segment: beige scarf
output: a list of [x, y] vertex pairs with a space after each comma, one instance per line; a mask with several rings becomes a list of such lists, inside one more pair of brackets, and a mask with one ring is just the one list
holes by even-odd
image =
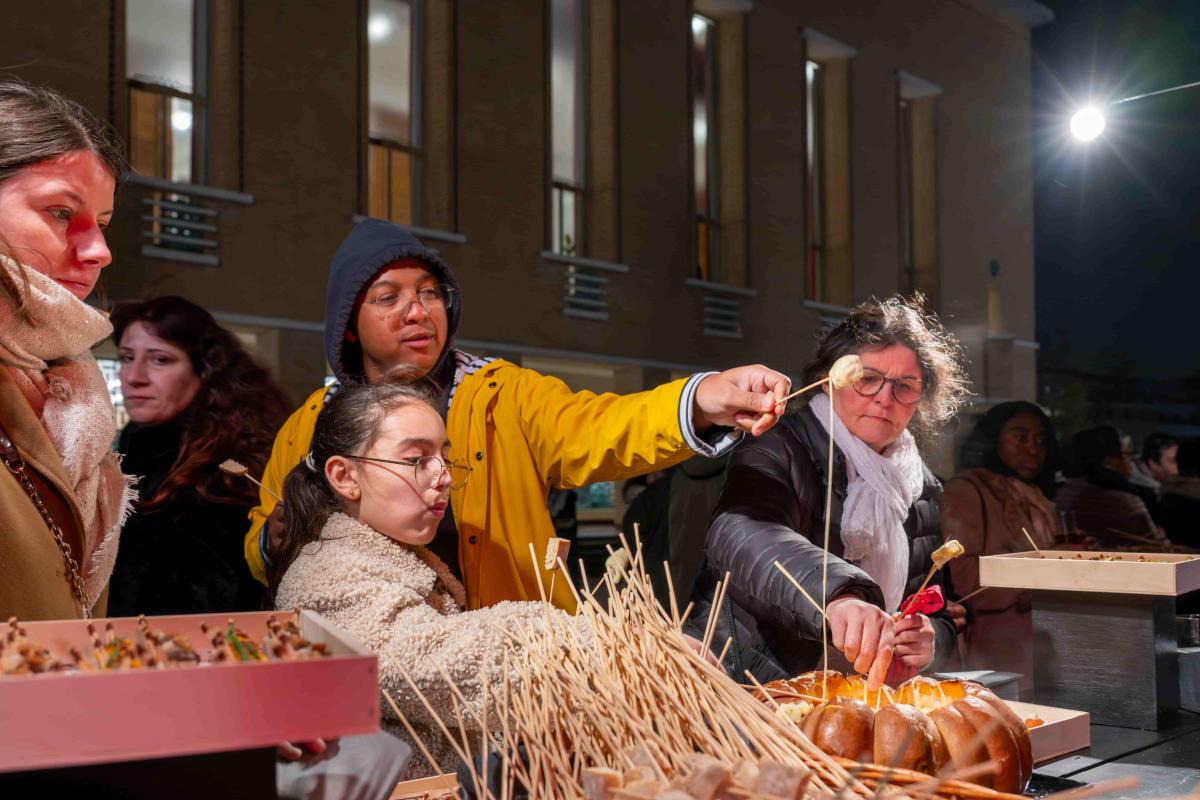
[[17, 377], [36, 412], [41, 400], [41, 420], [61, 460], [84, 524], [82, 557], [75, 553], [83, 571], [84, 587], [90, 604], [95, 602], [109, 580], [116, 558], [119, 530], [137, 494], [131, 488], [133, 479], [121, 473], [118, 456], [110, 448], [115, 435], [115, 415], [105, 381], [89, 349], [113, 332], [106, 315], [83, 302], [49, 278], [0, 255], [0, 265], [19, 286], [23, 284], [22, 269], [29, 280], [28, 308], [32, 323], [18, 321], [14, 299], [0, 291], [0, 362]]

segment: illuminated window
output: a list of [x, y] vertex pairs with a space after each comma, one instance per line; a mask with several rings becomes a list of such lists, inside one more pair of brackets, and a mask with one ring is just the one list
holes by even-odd
[[110, 398], [113, 405], [116, 418], [116, 427], [118, 432], [124, 428], [129, 422], [129, 416], [125, 407], [119, 376], [120, 363], [117, 359], [97, 357], [96, 362], [105, 380]]
[[856, 54], [853, 49], [810, 29], [804, 29], [806, 60], [804, 75], [807, 147], [806, 152], [805, 219], [806, 252], [806, 292], [808, 300], [840, 306], [853, 305], [853, 249], [849, 98], [850, 60]]
[[933, 307], [937, 306], [940, 281], [937, 252], [937, 215], [935, 122], [936, 98], [941, 92], [939, 87], [901, 71], [898, 76], [898, 184], [900, 287], [905, 292], [919, 290], [925, 294]]
[[551, 155], [552, 165], [550, 250], [565, 255], [581, 255], [584, 223], [587, 89], [586, 73], [587, 50], [584, 37], [587, 6], [586, 0], [552, 0], [551, 13], [550, 93], [551, 97]]
[[702, 280], [713, 280], [719, 258], [718, 188], [717, 184], [718, 166], [715, 83], [716, 79], [716, 25], [713, 20], [695, 13], [691, 19], [692, 43], [691, 97], [693, 137], [693, 175], [694, 207], [696, 218], [696, 262], [697, 276]]
[[805, 83], [806, 136], [805, 232], [806, 236], [808, 299], [816, 299], [822, 296], [822, 247], [821, 134], [821, 65], [811, 60], [806, 62]]
[[419, 86], [419, 61], [415, 38], [417, 3], [413, 0], [370, 0], [367, 22], [368, 60], [368, 116], [369, 138], [367, 163], [368, 181], [368, 215], [403, 224], [413, 224], [417, 221], [418, 173], [419, 166], [417, 100], [415, 87]]
[[697, 1], [697, 10], [704, 11], [691, 17], [691, 80], [693, 201], [695, 217], [695, 277], [708, 282], [739, 286], [747, 285], [745, 74], [745, 15], [717, 3]]
[[205, 46], [203, 4], [196, 5], [193, 0], [125, 0], [126, 66], [129, 121], [129, 155], [131, 164], [138, 173], [182, 183], [203, 183], [203, 158], [204, 81], [202, 70], [196, 70], [196, 56]]

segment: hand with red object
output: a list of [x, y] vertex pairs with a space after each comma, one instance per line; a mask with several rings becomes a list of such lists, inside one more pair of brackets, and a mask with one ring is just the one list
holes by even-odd
[[891, 686], [896, 686], [916, 675], [933, 661], [935, 634], [932, 624], [927, 615], [941, 610], [945, 605], [945, 599], [940, 586], [935, 584], [914, 595], [909, 596], [900, 605], [901, 611], [896, 615], [895, 630], [895, 657], [888, 671], [886, 683]]

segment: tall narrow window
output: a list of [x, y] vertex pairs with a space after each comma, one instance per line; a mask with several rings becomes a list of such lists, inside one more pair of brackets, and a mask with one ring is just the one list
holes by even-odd
[[809, 59], [806, 63], [805, 79], [806, 83], [806, 139], [805, 231], [806, 235], [807, 294], [809, 299], [817, 299], [824, 296], [823, 277], [822, 204], [821, 133], [822, 129], [821, 106], [821, 65]]
[[898, 202], [900, 285], [904, 292], [923, 291], [933, 306], [937, 305], [940, 280], [938, 270], [937, 245], [936, 154], [934, 117], [936, 97], [942, 91], [937, 86], [902, 71], [898, 76]]
[[419, 161], [416, 87], [419, 70], [415, 35], [418, 0], [370, 0], [367, 21], [368, 58], [368, 215], [403, 224], [415, 224], [418, 214], [417, 193]]
[[702, 280], [714, 280], [719, 266], [718, 175], [716, 108], [716, 24], [710, 18], [697, 14], [692, 16], [692, 91], [694, 209], [696, 217], [696, 262], [697, 276]]
[[584, 33], [585, 28], [586, 0], [551, 0], [551, 44], [550, 65], [552, 168], [551, 209], [551, 251], [563, 255], [583, 255], [586, 140], [586, 53]]
[[806, 164], [805, 218], [807, 258], [807, 300], [847, 307], [853, 303], [853, 256], [849, 97], [850, 61], [856, 50], [810, 29], [804, 29], [806, 60], [804, 75], [807, 143]]
[[139, 174], [184, 183], [203, 183], [204, 69], [197, 69], [197, 55], [202, 56], [205, 48], [204, 0], [126, 0], [126, 71], [128, 91], [130, 163]]

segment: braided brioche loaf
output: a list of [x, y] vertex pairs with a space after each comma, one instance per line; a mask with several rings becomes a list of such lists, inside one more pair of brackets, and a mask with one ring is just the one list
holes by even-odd
[[959, 768], [991, 761], [997, 766], [995, 772], [977, 777], [973, 782], [1000, 791], [1021, 793], [1033, 771], [1030, 737], [1023, 721], [995, 693], [973, 682], [915, 677], [893, 690], [886, 687], [869, 692], [864, 678], [831, 671], [806, 673], [794, 679], [773, 681], [762, 688], [779, 706], [779, 713], [797, 723], [818, 748], [831, 755], [936, 774], [947, 763]]

